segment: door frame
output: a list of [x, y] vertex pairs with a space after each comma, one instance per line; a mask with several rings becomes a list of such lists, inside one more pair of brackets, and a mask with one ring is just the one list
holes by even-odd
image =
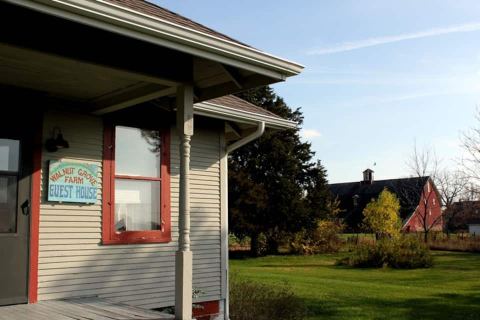
[[43, 124], [43, 111], [38, 117], [39, 121], [36, 123], [35, 134], [33, 141], [33, 171], [31, 177], [31, 186], [30, 201], [31, 205], [30, 220], [29, 251], [28, 282], [28, 303], [36, 303], [38, 299], [38, 269], [39, 247], [39, 226], [41, 194], [41, 178], [42, 160], [43, 142], [42, 138]]

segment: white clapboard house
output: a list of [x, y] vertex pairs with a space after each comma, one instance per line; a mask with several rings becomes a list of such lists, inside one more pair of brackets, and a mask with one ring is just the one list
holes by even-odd
[[[151, 3], [139, 0], [0, 0], [0, 82], [2, 121], [0, 128], [0, 319], [69, 319], [70, 313], [85, 314], [88, 319], [104, 319], [120, 313], [153, 316], [145, 310], [174, 306], [176, 319], [192, 319], [192, 303], [203, 305], [194, 316], [216, 313], [219, 319], [228, 318], [228, 292], [227, 157], [229, 152], [260, 136], [266, 130], [293, 128], [295, 124], [230, 95], [236, 92], [281, 81], [302, 71], [302, 66], [261, 51]], [[192, 289], [199, 293], [192, 299]]]

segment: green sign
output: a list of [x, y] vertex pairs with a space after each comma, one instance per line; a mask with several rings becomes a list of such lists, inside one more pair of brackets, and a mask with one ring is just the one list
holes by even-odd
[[50, 160], [49, 165], [48, 194], [48, 201], [50, 201], [84, 203], [95, 203], [97, 199], [98, 179], [97, 174], [98, 166], [94, 164], [60, 161], [56, 161]]

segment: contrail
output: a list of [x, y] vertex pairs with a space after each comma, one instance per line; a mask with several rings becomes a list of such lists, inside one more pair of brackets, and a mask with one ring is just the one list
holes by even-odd
[[355, 50], [368, 47], [414, 39], [423, 38], [453, 33], [478, 31], [480, 28], [480, 23], [471, 23], [441, 28], [436, 28], [418, 32], [399, 34], [399, 35], [376, 37], [369, 38], [362, 40], [345, 42], [330, 46], [313, 49], [307, 52], [308, 55], [322, 55], [335, 53]]

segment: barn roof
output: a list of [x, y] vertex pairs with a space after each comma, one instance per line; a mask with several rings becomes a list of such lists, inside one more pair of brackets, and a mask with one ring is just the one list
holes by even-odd
[[[372, 199], [376, 199], [385, 188], [396, 195], [400, 202], [401, 207], [400, 211], [400, 215], [403, 220], [408, 219], [410, 215], [414, 212], [420, 200], [423, 188], [430, 178], [429, 176], [421, 177], [382, 180], [376, 180], [371, 183], [367, 183], [362, 181], [358, 182], [353, 182], [329, 184], [329, 188], [332, 194], [340, 200], [344, 218], [348, 219], [352, 218], [354, 221], [358, 218], [357, 222], [361, 222], [362, 213], [364, 208]], [[352, 200], [355, 196], [356, 200]]]
[[376, 180], [371, 183], [356, 182], [338, 183], [329, 185], [331, 192], [339, 196], [352, 196], [356, 195], [361, 196], [367, 196], [375, 198], [386, 188], [398, 196], [407, 191], [411, 192], [418, 195], [417, 203], [420, 198], [420, 194], [429, 177], [418, 177], [394, 179], [382, 180]]

